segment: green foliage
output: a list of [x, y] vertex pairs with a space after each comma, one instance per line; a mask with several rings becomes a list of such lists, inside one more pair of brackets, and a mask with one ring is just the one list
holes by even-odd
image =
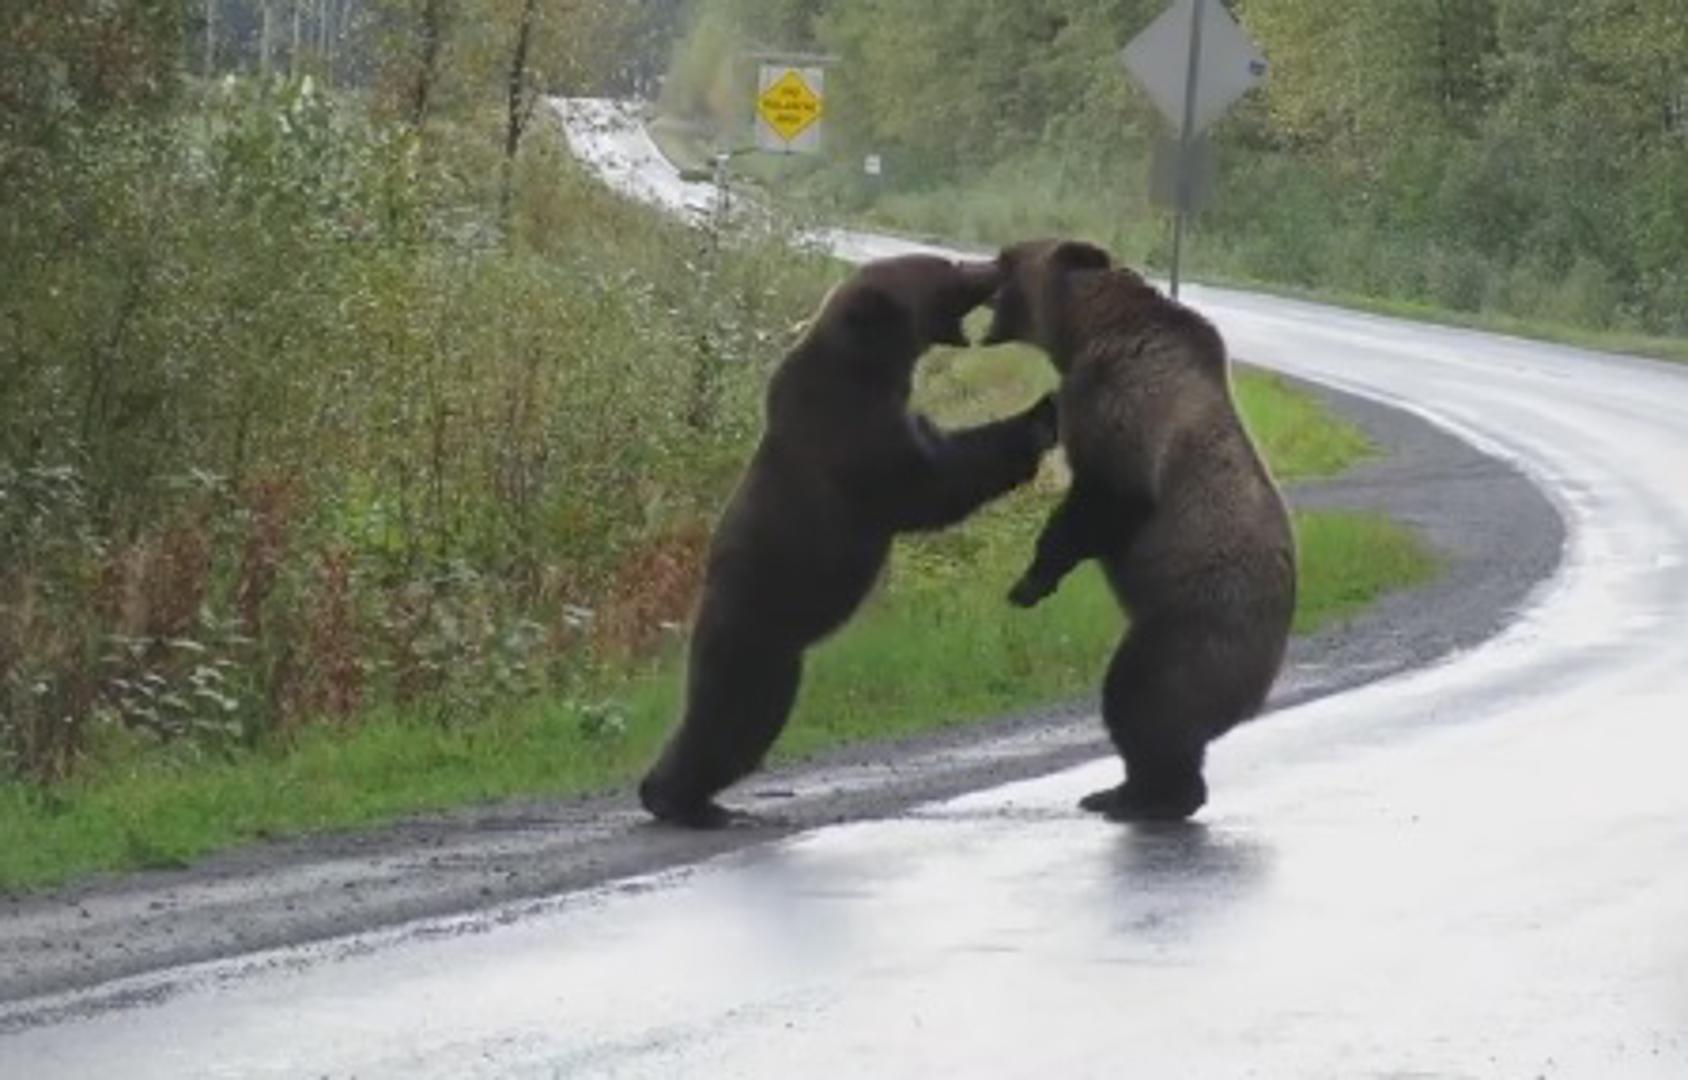
[[1359, 428], [1329, 416], [1318, 401], [1290, 388], [1276, 375], [1248, 370], [1234, 378], [1234, 392], [1248, 428], [1264, 456], [1272, 463], [1276, 479], [1284, 483], [1337, 474], [1377, 452]]
[[[1222, 172], [1212, 209], [1199, 219], [1191, 253], [1196, 272], [1291, 286], [1335, 288], [1463, 312], [1487, 312], [1558, 324], [1661, 334], [1688, 334], [1688, 283], [1688, 12], [1675, 0], [1239, 0], [1230, 6], [1272, 59], [1272, 76], [1214, 129]], [[1165, 7], [1159, 0], [973, 0], [936, 6], [868, 0], [829, 0], [795, 34], [839, 56], [828, 76], [829, 169], [779, 183], [781, 195], [829, 214], [847, 213], [914, 230], [995, 244], [1037, 233], [1074, 233], [1107, 242], [1125, 257], [1163, 267], [1169, 248], [1163, 211], [1148, 206], [1145, 191], [1151, 137], [1163, 124], [1117, 63], [1117, 51]], [[708, 108], [691, 108], [690, 117], [744, 124], [750, 98], [742, 73], [722, 82], [723, 64], [753, 33], [746, 0], [702, 0], [667, 87], [670, 99], [695, 101], [707, 85]], [[881, 153], [886, 175], [871, 182], [860, 176], [860, 154]]]
[[179, 0], [133, 0], [121, 4], [92, 0], [9, 0], [0, 22], [0, 184], [25, 153], [52, 145], [62, 126], [74, 118], [98, 117], [129, 109], [154, 108], [169, 103], [177, 87], [184, 6]]
[[1239, 5], [1241, 17], [1272, 59], [1273, 75], [1266, 102], [1273, 132], [1286, 140], [1332, 148], [1352, 169], [1363, 170], [1405, 141], [1467, 128], [1485, 107], [1490, 88], [1487, 70], [1496, 36], [1496, 0], [1413, 0], [1381, 4], [1363, 0], [1249, 0]]
[[[599, 66], [629, 24], [598, 4], [535, 26], [531, 64], [507, 97], [512, 24], [524, 1], [365, 4], [347, 37], [327, 34], [347, 5], [321, 4], [284, 51], [293, 78], [224, 76], [179, 90], [180, 5], [25, 5], [0, 48], [0, 492], [0, 881], [44, 881], [81, 867], [174, 864], [214, 844], [518, 791], [580, 790], [625, 776], [647, 756], [674, 712], [676, 633], [695, 596], [709, 526], [757, 433], [766, 371], [839, 269], [756, 230], [703, 236], [611, 195], [582, 174], [548, 138], [508, 148], [508, 111], [548, 85], [613, 85], [628, 73]], [[1080, 590], [1049, 610], [1087, 629], [998, 628], [998, 584], [957, 569], [1018, 561], [1050, 493], [1028, 493], [979, 529], [908, 546], [856, 644], [843, 644], [804, 708], [831, 716], [866, 683], [859, 668], [924, 655], [932, 666], [880, 727], [845, 724], [830, 739], [1004, 707], [1073, 686], [1104, 606]], [[977, 418], [1023, 406], [1049, 371], [1007, 351], [958, 379], [954, 359], [934, 364], [925, 400]], [[1260, 414], [1262, 444], [1322, 470], [1356, 449], [1341, 438], [1317, 451], [1296, 433], [1329, 427], [1285, 398]], [[766, 0], [736, 10], [787, 44], [822, 44], [821, 3]], [[420, 56], [412, 16], [441, 14], [436, 94], [420, 118], [401, 107]], [[1079, 194], [1108, 173], [1109, 156], [1075, 150], [1062, 161], [1063, 192]], [[1045, 97], [1061, 97], [1083, 65], [1064, 59], [1039, 76]], [[950, 639], [930, 619], [937, 609], [959, 612], [979, 637]], [[972, 647], [1000, 653], [1002, 674], [973, 686]], [[89, 68], [79, 52], [91, 41], [122, 49], [121, 63]], [[214, 24], [203, 72], [254, 60], [217, 47]], [[247, 20], [264, 5], [230, 0], [205, 8]], [[1001, 175], [1027, 193], [1045, 178], [1030, 166]], [[256, 65], [283, 69], [279, 37], [262, 46]], [[998, 29], [1074, 34], [1009, 16]], [[971, 133], [981, 153], [1011, 125]], [[1104, 16], [1101, 4], [1072, 12], [1072, 27]]]
[[1310, 633], [1342, 621], [1373, 603], [1387, 589], [1406, 588], [1433, 578], [1440, 565], [1438, 557], [1414, 535], [1388, 519], [1369, 514], [1340, 511], [1300, 513], [1295, 517], [1300, 573], [1297, 609], [1293, 628], [1296, 633]]
[[684, 619], [704, 531], [757, 427], [765, 368], [835, 271], [766, 237], [728, 237], [724, 247], [603, 192], [547, 141], [521, 157], [507, 227], [492, 210], [499, 149], [443, 119], [426, 142], [408, 127], [368, 122], [300, 82], [232, 82], [201, 113], [169, 124], [125, 114], [66, 129], [60, 151], [0, 213], [6, 236], [0, 319], [0, 744], [13, 769], [48, 781], [71, 774], [105, 723], [217, 751], [285, 735], [315, 717], [349, 718], [373, 704], [399, 700], [443, 717], [463, 716], [648, 644], [660, 624]]

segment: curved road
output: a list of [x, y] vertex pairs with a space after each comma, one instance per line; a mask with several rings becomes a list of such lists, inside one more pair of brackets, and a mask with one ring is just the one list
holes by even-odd
[[[1570, 534], [1562, 570], [1503, 634], [1432, 667], [1275, 713], [1215, 745], [1213, 804], [1195, 827], [1129, 830], [1103, 826], [1071, 809], [1077, 795], [1116, 777], [1109, 761], [928, 806], [895, 820], [840, 826], [517, 910], [206, 967], [203, 988], [147, 1006], [79, 1015], [0, 1037], [0, 1075], [123, 1076], [967, 1076], [1684, 1078], [1688, 1065], [1688, 562], [1688, 369], [1214, 289], [1190, 288], [1188, 296], [1251, 361], [1412, 410], [1525, 469], [1557, 501]], [[665, 183], [634, 138], [599, 134], [658, 194]], [[835, 233], [822, 239], [880, 252], [874, 239]]]

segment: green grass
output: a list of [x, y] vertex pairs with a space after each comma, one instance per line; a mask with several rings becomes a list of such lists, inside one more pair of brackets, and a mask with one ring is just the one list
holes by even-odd
[[1439, 559], [1418, 535], [1381, 515], [1344, 511], [1299, 512], [1295, 517], [1301, 575], [1294, 631], [1299, 634], [1312, 633], [1355, 615], [1387, 592], [1424, 583], [1438, 574]]
[[[46, 792], [17, 785], [0, 786], [0, 889], [47, 886], [97, 871], [181, 865], [210, 851], [253, 840], [368, 825], [406, 814], [527, 795], [567, 796], [625, 786], [653, 755], [678, 709], [679, 650], [641, 670], [608, 677], [566, 696], [510, 704], [471, 726], [445, 725], [421, 716], [382, 710], [346, 727], [309, 726], [290, 741], [221, 760], [143, 745], [132, 736], [109, 733], [97, 759], [79, 779]], [[1095, 569], [1083, 567], [1037, 610], [1019, 613], [1003, 600], [1061, 483], [1053, 463], [1039, 481], [986, 509], [960, 528], [899, 543], [884, 585], [850, 626], [812, 653], [796, 715], [776, 751], [776, 760], [794, 761], [849, 742], [907, 735], [1090, 693], [1124, 620]], [[1352, 613], [1387, 590], [1420, 581], [1434, 572], [1435, 560], [1414, 535], [1384, 520], [1355, 513], [1313, 513], [1296, 519], [1304, 566], [1297, 632], [1308, 632]], [[1270, 377], [1247, 373], [1238, 379], [1239, 398], [1261, 443], [1285, 478], [1336, 472], [1371, 451], [1361, 434]], [[1047, 365], [1022, 349], [940, 354], [931, 360], [917, 396], [945, 423], [963, 423], [1021, 406], [1051, 383]]]
[[1376, 453], [1361, 431], [1349, 424], [1336, 421], [1315, 399], [1289, 388], [1281, 378], [1268, 373], [1251, 371], [1238, 374], [1234, 385], [1238, 404], [1254, 437], [1281, 482], [1288, 483], [1337, 474], [1357, 462]]
[[[1248, 427], [1282, 483], [1335, 475], [1376, 452], [1359, 429], [1328, 412], [1314, 397], [1291, 389], [1281, 377], [1257, 369], [1238, 370], [1234, 379], [1234, 394]], [[1042, 355], [1029, 347], [1008, 346], [968, 351], [940, 350], [924, 361], [914, 404], [950, 424], [975, 423], [1019, 409], [1056, 385], [1054, 372]], [[968, 331], [978, 337], [987, 317], [976, 313]]]

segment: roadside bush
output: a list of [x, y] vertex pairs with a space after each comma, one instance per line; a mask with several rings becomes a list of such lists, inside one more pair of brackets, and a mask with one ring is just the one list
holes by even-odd
[[8, 772], [47, 781], [71, 775], [102, 724], [211, 753], [283, 735], [320, 718], [345, 723], [393, 701], [451, 722], [472, 722], [492, 700], [571, 682], [612, 654], [623, 663], [654, 650], [689, 608], [707, 523], [758, 427], [763, 374], [832, 271], [764, 235], [708, 239], [609, 195], [536, 137], [522, 160], [508, 232], [497, 225], [494, 149], [443, 123], [425, 143], [408, 130], [369, 124], [300, 83], [228, 82], [209, 111], [169, 122], [109, 120], [80, 129], [0, 212], [0, 387], [0, 743]]
[[1478, 253], [1462, 246], [1437, 246], [1430, 247], [1424, 256], [1426, 267], [1425, 292], [1422, 299], [1450, 310], [1472, 312], [1481, 310], [1487, 292], [1487, 284], [1495, 272], [1491, 262]]

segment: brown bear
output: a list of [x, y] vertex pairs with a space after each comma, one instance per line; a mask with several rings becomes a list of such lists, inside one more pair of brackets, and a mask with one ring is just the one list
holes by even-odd
[[1096, 558], [1131, 622], [1112, 658], [1102, 691], [1102, 717], [1127, 769], [1124, 784], [1085, 796], [1080, 805], [1116, 820], [1182, 820], [1207, 800], [1203, 769], [1206, 744], [1259, 711], [1280, 668], [1295, 607], [1296, 557], [1290, 519], [1280, 493], [1234, 407], [1225, 345], [1215, 328], [1198, 313], [1166, 297], [1131, 270], [1113, 266], [1107, 253], [1088, 244], [1043, 240], [1008, 247], [998, 256], [1003, 282], [984, 344], [1019, 340], [1043, 348], [1062, 377], [1058, 393], [1061, 440], [1072, 471], [1071, 487], [1040, 533], [1033, 561], [1009, 594], [1017, 606], [1036, 605], [1081, 559]]
[[949, 434], [907, 408], [915, 362], [933, 344], [967, 345], [961, 320], [994, 293], [999, 281], [993, 262], [959, 264], [932, 255], [910, 255], [866, 263], [827, 296], [803, 336], [773, 374], [766, 396], [764, 434], [713, 535], [689, 648], [686, 704], [678, 727], [638, 788], [643, 806], [661, 820], [694, 827], [717, 827], [733, 817], [713, 800], [720, 791], [757, 768], [787, 721], [799, 684], [804, 651], [843, 624], [873, 587], [898, 532], [942, 529], [1032, 477], [1056, 438], [1055, 402], [1047, 396], [1022, 414]]

